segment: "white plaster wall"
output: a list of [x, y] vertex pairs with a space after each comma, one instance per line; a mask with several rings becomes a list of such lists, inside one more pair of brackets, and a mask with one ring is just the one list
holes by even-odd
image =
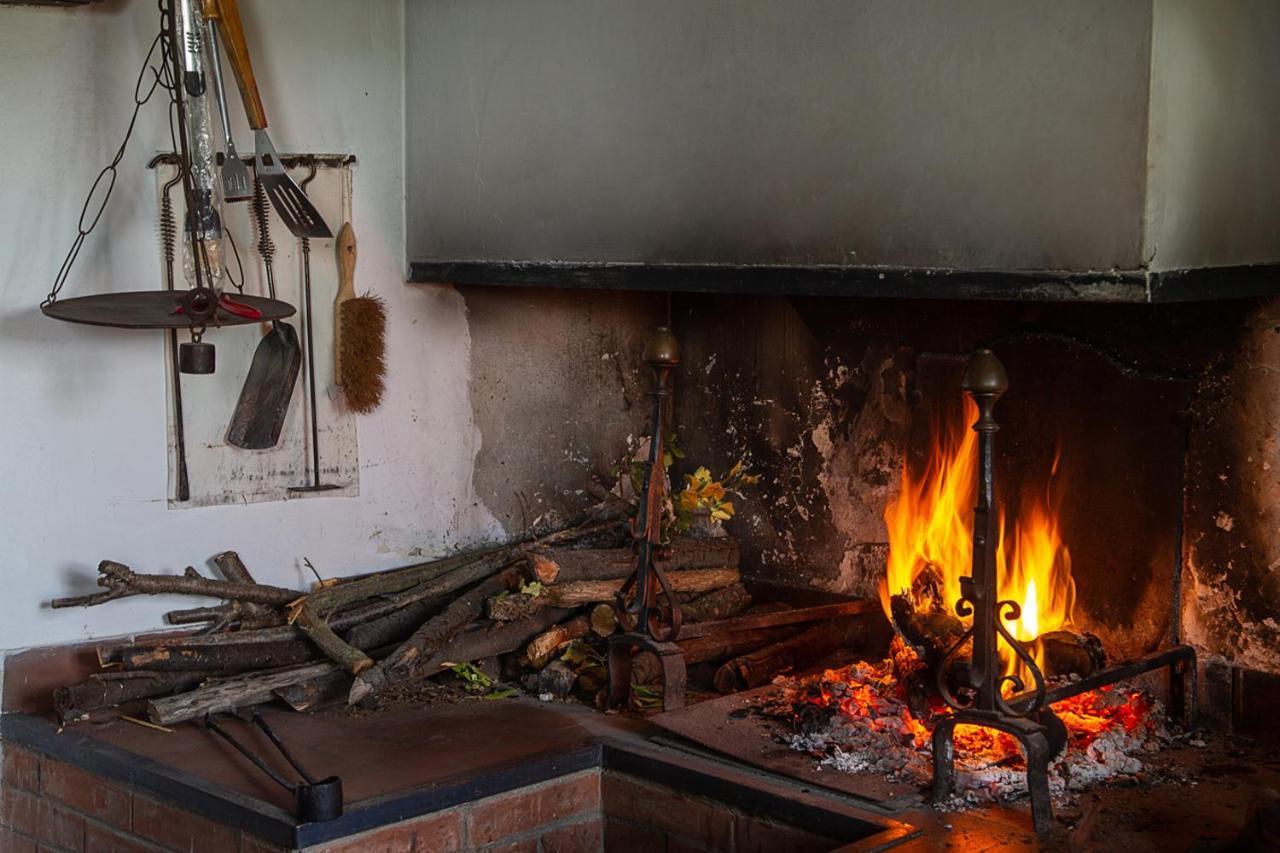
[[[260, 581], [291, 586], [304, 584], [303, 556], [326, 573], [340, 574], [394, 565], [496, 532], [496, 524], [472, 494], [471, 473], [479, 438], [472, 422], [467, 383], [469, 341], [464, 302], [452, 289], [403, 284], [403, 4], [398, 0], [245, 0], [241, 3], [277, 149], [356, 153], [354, 220], [360, 239], [358, 281], [385, 296], [389, 306], [389, 389], [381, 410], [360, 421], [361, 497], [171, 511], [166, 508], [165, 376], [161, 333], [101, 330], [49, 321], [36, 310], [67, 248], [87, 185], [119, 145], [137, 69], [158, 25], [153, 0], [112, 0], [92, 9], [0, 8], [0, 294], [0, 650], [120, 634], [157, 625], [177, 600], [132, 599], [89, 610], [51, 611], [44, 604], [51, 598], [85, 590], [100, 559], [111, 558], [147, 571], [178, 572], [226, 548], [238, 549]], [[152, 179], [143, 164], [167, 143], [163, 102], [146, 107], [124, 162], [112, 203], [64, 295], [151, 287], [159, 281]], [[251, 148], [251, 137], [241, 124], [241, 148]]]
[[1272, 0], [1155, 0], [1153, 16], [1151, 91], [1144, 256], [1153, 269], [1274, 262], [1280, 259], [1280, 207], [1275, 203], [1280, 190], [1280, 112], [1275, 108], [1280, 89], [1280, 5]]

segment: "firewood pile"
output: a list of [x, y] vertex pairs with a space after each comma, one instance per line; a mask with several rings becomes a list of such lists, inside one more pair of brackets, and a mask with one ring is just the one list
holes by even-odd
[[[131, 595], [178, 594], [214, 599], [220, 603], [169, 612], [168, 624], [200, 626], [194, 633], [166, 633], [98, 648], [101, 671], [54, 694], [56, 710], [64, 722], [113, 719], [125, 715], [165, 726], [277, 700], [301, 712], [339, 704], [376, 706], [379, 696], [428, 679], [447, 680], [490, 696], [506, 696], [524, 690], [548, 699], [576, 698], [602, 704], [607, 677], [604, 666], [609, 636], [636, 626], [620, 622], [613, 600], [636, 565], [626, 533], [627, 504], [605, 501], [565, 526], [537, 531], [507, 544], [468, 551], [401, 568], [317, 583], [306, 592], [258, 583], [235, 551], [219, 554], [212, 560], [221, 578], [206, 577], [189, 567], [183, 575], [144, 574], [109, 559], [99, 564], [99, 593], [53, 601], [52, 607], [96, 606]], [[766, 683], [778, 673], [807, 666], [866, 629], [857, 614], [873, 606], [863, 602], [792, 612], [782, 603], [755, 605], [739, 573], [735, 539], [676, 539], [661, 565], [682, 605], [688, 639], [679, 640], [689, 665], [715, 664], [714, 685], [725, 693]], [[633, 665], [633, 704], [641, 708], [658, 703], [659, 665], [643, 653]]]

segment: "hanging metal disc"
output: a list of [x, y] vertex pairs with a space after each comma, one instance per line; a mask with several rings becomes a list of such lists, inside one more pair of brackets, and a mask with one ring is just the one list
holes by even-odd
[[[182, 311], [185, 290], [110, 293], [58, 300], [41, 307], [42, 312], [50, 318], [81, 324], [132, 329], [183, 329], [192, 326], [191, 317]], [[261, 316], [249, 318], [234, 314], [223, 307], [218, 308], [214, 317], [206, 321], [209, 327], [242, 325], [282, 319], [293, 315], [296, 309], [287, 302], [256, 296], [236, 294], [232, 297], [236, 302], [257, 310]]]

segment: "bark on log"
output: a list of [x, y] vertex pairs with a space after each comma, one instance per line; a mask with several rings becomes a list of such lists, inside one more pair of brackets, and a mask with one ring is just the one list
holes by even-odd
[[306, 641], [295, 639], [268, 642], [202, 643], [198, 636], [183, 644], [133, 645], [119, 649], [118, 660], [126, 671], [235, 671], [256, 670], [300, 664], [318, 657], [313, 648]]
[[228, 679], [175, 696], [148, 701], [148, 717], [152, 722], [163, 725], [170, 725], [202, 717], [206, 714], [226, 712], [272, 700], [275, 691], [287, 686], [304, 682], [339, 670], [336, 664], [324, 661], [283, 669], [252, 673]]
[[125, 673], [96, 673], [80, 684], [56, 689], [53, 696], [55, 710], [63, 723], [86, 719], [92, 712], [143, 699], [155, 697], [177, 690], [185, 690], [196, 686], [205, 678], [205, 674], [185, 672], [129, 672]]
[[[563, 607], [570, 608], [602, 602], [611, 602], [624, 583], [623, 579], [610, 580], [584, 580], [553, 584], [543, 588], [538, 596], [520, 594], [497, 597], [488, 603], [489, 618], [499, 621], [522, 617], [542, 607]], [[678, 571], [669, 573], [667, 577], [675, 592], [704, 593], [738, 583], [741, 576], [736, 568], [716, 568]]]
[[212, 560], [227, 581], [251, 584], [256, 582], [236, 551], [225, 551], [214, 556]]
[[361, 650], [349, 644], [337, 635], [324, 620], [318, 617], [310, 604], [304, 604], [298, 612], [294, 623], [324, 655], [354, 675], [358, 675], [375, 665], [374, 661]]
[[715, 687], [723, 694], [761, 686], [768, 683], [777, 675], [798, 670], [814, 664], [839, 648], [850, 646], [867, 637], [872, 629], [872, 619], [867, 617], [850, 617], [814, 626], [790, 638], [728, 661], [717, 670], [714, 679]]
[[111, 600], [137, 595], [180, 594], [244, 601], [267, 605], [284, 606], [298, 599], [303, 593], [269, 585], [235, 583], [185, 575], [177, 576], [138, 574], [123, 564], [104, 559], [99, 565], [98, 585], [107, 588], [104, 592], [84, 596], [56, 599], [50, 603], [53, 608], [63, 608], [77, 606], [95, 606]]
[[602, 603], [595, 606], [590, 613], [590, 631], [600, 637], [607, 637], [615, 633], [618, 627], [617, 614], [612, 604]]
[[357, 676], [348, 698], [348, 704], [355, 704], [375, 694], [392, 681], [411, 678], [419, 674], [424, 664], [445, 645], [467, 624], [480, 615], [486, 599], [518, 583], [519, 573], [517, 567], [511, 567], [467, 590], [440, 613], [425, 623], [389, 657]]
[[[552, 552], [539, 552], [531, 555], [532, 571], [535, 579], [545, 584], [559, 583], [581, 580], [615, 580], [628, 578], [636, 567], [636, 556], [630, 548], [603, 549], [559, 550]], [[736, 540], [727, 537], [713, 540], [675, 539], [671, 544], [671, 557], [657, 561], [658, 567], [669, 573], [677, 570], [737, 566], [739, 561], [739, 547]]]
[[695, 598], [681, 607], [683, 620], [690, 623], [724, 619], [739, 614], [749, 606], [752, 600], [750, 595], [740, 582]]
[[586, 636], [592, 626], [589, 616], [582, 615], [571, 619], [535, 636], [529, 643], [525, 650], [525, 657], [533, 668], [540, 670], [550, 662], [556, 653], [574, 640]]
[[357, 648], [368, 649], [402, 641], [406, 639], [436, 611], [441, 607], [445, 599], [439, 598], [429, 598], [401, 606], [391, 612], [374, 619], [354, 625], [346, 634], [346, 641]]
[[[448, 663], [466, 663], [515, 651], [531, 637], [569, 615], [568, 611], [548, 609], [526, 619], [495, 625], [474, 625], [459, 634], [419, 667], [416, 678], [425, 678], [444, 672]], [[296, 710], [310, 710], [348, 695], [354, 678], [348, 673], [338, 670], [333, 673], [285, 687], [277, 691], [277, 695]]]
[[[677, 645], [683, 650], [686, 666], [716, 661], [750, 652], [781, 641], [798, 634], [805, 626], [798, 625], [755, 629], [694, 638], [677, 640]], [[632, 666], [633, 682], [644, 684], [656, 683], [660, 674], [660, 664], [656, 656], [648, 652], [641, 652], [634, 656]]]

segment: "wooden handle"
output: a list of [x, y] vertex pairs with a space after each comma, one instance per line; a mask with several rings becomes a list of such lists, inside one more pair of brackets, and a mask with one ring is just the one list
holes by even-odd
[[223, 45], [233, 70], [244, 104], [250, 127], [255, 130], [266, 129], [267, 120], [252, 65], [236, 0], [203, 0], [205, 18], [219, 22]]
[[339, 279], [339, 285], [334, 303], [334, 351], [335, 385], [342, 386], [342, 367], [341, 363], [342, 343], [342, 306], [344, 302], [355, 298], [354, 273], [357, 257], [356, 238], [350, 222], [345, 222], [337, 236], [335, 246]]

